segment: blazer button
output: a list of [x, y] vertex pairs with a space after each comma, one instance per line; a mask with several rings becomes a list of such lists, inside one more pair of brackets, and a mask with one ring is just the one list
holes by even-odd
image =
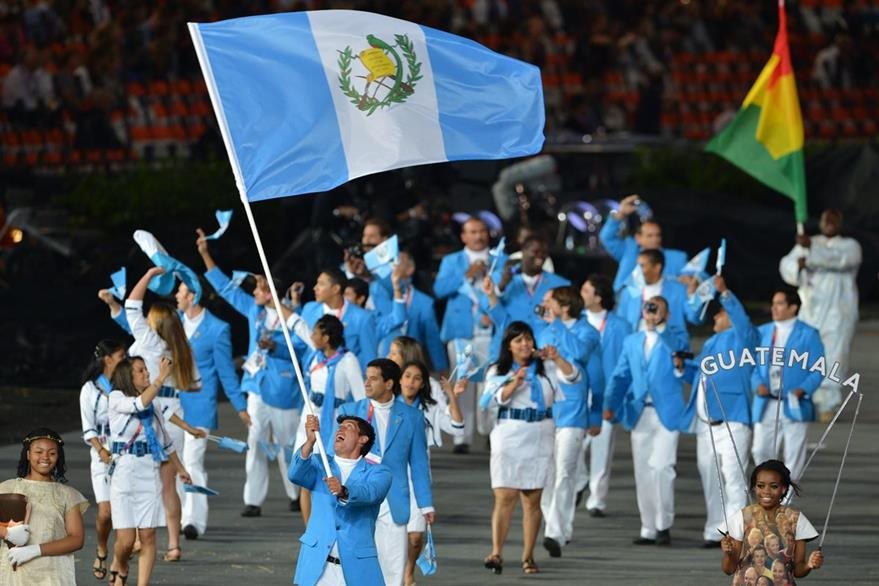
[[341, 526], [340, 528], [340, 525], [337, 525], [335, 526], [336, 530], [340, 530]]

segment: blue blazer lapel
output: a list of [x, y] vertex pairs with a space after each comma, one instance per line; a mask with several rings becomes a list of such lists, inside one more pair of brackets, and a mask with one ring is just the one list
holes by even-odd
[[403, 420], [403, 416], [400, 412], [401, 407], [395, 399], [389, 419], [385, 445], [382, 448], [382, 456], [386, 455], [389, 448], [398, 431], [401, 426]]

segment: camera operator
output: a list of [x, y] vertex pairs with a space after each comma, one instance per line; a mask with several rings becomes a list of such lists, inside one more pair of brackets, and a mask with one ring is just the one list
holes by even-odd
[[[675, 354], [689, 351], [686, 333], [666, 322], [669, 314], [667, 301], [659, 295], [645, 300], [641, 311], [645, 329], [627, 336], [612, 376], [608, 382], [604, 399], [604, 419], [611, 421], [618, 417], [624, 427], [631, 432], [631, 442], [637, 498], [641, 521], [640, 535], [632, 541], [637, 545], [670, 545], [670, 529], [674, 521], [674, 485], [677, 445], [681, 420], [684, 413], [683, 379], [675, 374]], [[677, 358], [679, 364], [683, 357], [680, 353]]]

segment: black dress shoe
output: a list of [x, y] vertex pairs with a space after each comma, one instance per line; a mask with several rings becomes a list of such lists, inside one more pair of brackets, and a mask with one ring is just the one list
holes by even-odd
[[654, 539], [645, 538], [641, 537], [633, 539], [632, 543], [636, 545], [654, 545], [658, 542]]
[[589, 513], [591, 517], [598, 518], [602, 518], [606, 516], [604, 512], [602, 510], [595, 508], [591, 509], [589, 509]]
[[453, 451], [454, 454], [469, 454], [469, 450], [470, 450], [469, 444], [459, 444], [454, 446]]
[[561, 547], [558, 541], [549, 537], [545, 537], [543, 544], [544, 547], [552, 558], [560, 558], [562, 555]]
[[187, 540], [197, 540], [199, 536], [198, 531], [194, 525], [188, 524], [183, 529], [183, 533]]
[[657, 532], [656, 543], [658, 545], [663, 545], [665, 546], [670, 545], [671, 541], [670, 534], [670, 530], [666, 529], [667, 530], [662, 530]]
[[713, 540], [705, 540], [700, 547], [703, 549], [713, 549], [721, 547], [721, 542]]
[[257, 517], [261, 516], [261, 508], [257, 506], [251, 505], [246, 505], [243, 510], [241, 514], [242, 517]]
[[291, 499], [289, 505], [289, 509], [293, 512], [297, 512], [301, 511], [301, 507], [300, 500], [298, 499]]

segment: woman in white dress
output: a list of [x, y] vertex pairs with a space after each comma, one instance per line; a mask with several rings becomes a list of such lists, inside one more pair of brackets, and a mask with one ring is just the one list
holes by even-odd
[[[422, 411], [425, 421], [428, 448], [442, 445], [441, 433], [445, 432], [454, 437], [463, 435], [464, 427], [463, 416], [459, 407], [457, 396], [466, 391], [467, 379], [460, 379], [453, 390], [448, 382], [444, 379], [443, 389], [446, 394], [447, 402], [439, 403], [432, 396], [428, 367], [421, 361], [410, 361], [401, 366], [401, 396], [406, 403]], [[424, 534], [427, 527], [425, 515], [412, 514], [407, 527], [408, 535], [408, 554], [404, 576], [404, 586], [411, 586], [415, 583], [414, 574], [416, 560], [424, 546]], [[410, 509], [414, 511], [418, 509], [410, 470], [409, 475], [410, 493]]]
[[[146, 272], [131, 291], [125, 303], [126, 318], [135, 341], [129, 349], [129, 355], [142, 357], [149, 372], [159, 373], [159, 361], [163, 356], [172, 360], [170, 373], [155, 400], [155, 407], [166, 424], [173, 415], [183, 417], [178, 393], [198, 390], [201, 386], [200, 375], [180, 318], [174, 306], [164, 301], [153, 302], [145, 318], [143, 310], [143, 300], [150, 280], [165, 272], [160, 267], [153, 267]], [[163, 560], [173, 562], [179, 560], [181, 555], [179, 544], [181, 528], [181, 501], [173, 467], [167, 463], [161, 467], [162, 489], [168, 534], [168, 546]], [[176, 451], [183, 454], [183, 430], [174, 426], [165, 426]]]
[[[525, 322], [513, 321], [505, 330], [501, 343], [498, 361], [487, 370], [485, 393], [499, 405], [498, 421], [490, 436], [491, 446], [490, 470], [494, 501], [492, 517], [492, 552], [484, 561], [484, 566], [499, 575], [503, 566], [502, 550], [507, 537], [516, 500], [521, 500], [523, 511], [523, 536], [522, 568], [527, 575], [540, 572], [532, 557], [542, 517], [540, 505], [542, 491], [549, 477], [553, 463], [554, 429], [552, 409], [556, 387], [545, 374], [543, 362], [536, 350], [533, 332]], [[551, 358], [564, 373], [571, 372], [573, 367], [558, 356], [556, 351]]]
[[24, 438], [16, 478], [0, 482], [0, 493], [16, 493], [26, 496], [30, 511], [27, 523], [8, 526], [4, 523], [0, 524], [0, 586], [76, 586], [73, 552], [82, 548], [84, 539], [83, 514], [89, 503], [80, 492], [66, 485], [64, 443], [60, 436], [51, 429], [42, 428], [33, 431]]
[[[150, 383], [150, 374], [143, 359], [137, 356], [123, 360], [118, 364], [111, 380], [114, 389], [110, 394], [108, 404], [111, 435], [111, 447], [114, 457], [110, 472], [110, 495], [112, 523], [117, 532], [110, 581], [110, 586], [124, 586], [128, 576], [128, 565], [137, 532], [141, 545], [138, 566], [138, 584], [148, 584], [156, 556], [155, 528], [161, 525], [165, 516], [162, 494], [161, 466], [171, 466], [185, 484], [192, 482], [176, 452], [165, 425], [165, 418], [160, 415], [154, 401], [171, 375], [171, 362], [166, 358], [161, 358], [157, 377]], [[187, 426], [174, 414], [170, 420], [179, 425]], [[203, 431], [189, 428], [190, 433]]]
[[108, 397], [112, 389], [110, 380], [117, 364], [126, 357], [126, 348], [121, 342], [106, 339], [99, 342], [94, 349], [93, 358], [83, 374], [80, 396], [80, 410], [83, 434], [83, 439], [90, 447], [92, 488], [97, 506], [96, 527], [97, 549], [92, 571], [96, 579], [103, 580], [107, 572], [108, 539], [112, 528], [110, 508], [110, 488], [107, 473], [112, 457], [108, 443], [109, 436]]

